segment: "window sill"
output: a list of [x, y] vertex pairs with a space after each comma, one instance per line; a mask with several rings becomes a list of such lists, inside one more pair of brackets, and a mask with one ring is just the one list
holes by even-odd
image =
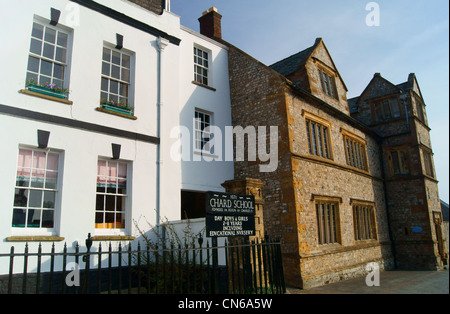
[[207, 85], [194, 81], [192, 81], [193, 84], [199, 86], [200, 86], [213, 91], [216, 91], [216, 89]]
[[319, 155], [309, 154], [307, 157], [311, 159], [324, 162], [332, 164], [335, 164], [334, 159], [325, 157], [317, 156]]
[[215, 159], [218, 159], [219, 157], [218, 155], [212, 154], [211, 153], [206, 151], [195, 150], [192, 152], [196, 155], [204, 156], [207, 157]]
[[122, 113], [117, 112], [103, 108], [99, 107], [96, 108], [97, 111], [105, 113], [114, 115], [125, 118], [133, 120], [137, 120], [137, 117], [132, 115], [129, 115]]
[[334, 97], [334, 96], [328, 94], [322, 90], [323, 94], [329, 99], [334, 101], [338, 101], [339, 103], [339, 99], [338, 97]]
[[135, 237], [131, 236], [112, 235], [108, 236], [109, 235], [105, 235], [103, 236], [93, 236], [92, 239], [94, 241], [132, 241], [136, 239]]
[[295, 157], [301, 158], [312, 162], [313, 162], [326, 165], [343, 170], [349, 171], [355, 173], [371, 178], [382, 181], [382, 178], [371, 174], [369, 171], [365, 171], [358, 168], [353, 167], [339, 164], [330, 159], [323, 158], [315, 155], [305, 155], [294, 153], [291, 154]]
[[69, 105], [72, 105], [73, 103], [73, 102], [66, 99], [63, 99], [55, 97], [48, 95], [42, 94], [37, 92], [33, 92], [25, 89], [21, 89], [23, 90], [20, 90], [20, 93], [44, 99], [62, 103]]
[[6, 240], [8, 242], [55, 242], [64, 241], [65, 239], [64, 237], [52, 236], [10, 236], [12, 237], [7, 237]]
[[364, 173], [370, 175], [370, 172], [368, 170], [359, 168], [357, 167], [352, 166], [348, 164], [347, 165], [348, 168], [358, 172]]

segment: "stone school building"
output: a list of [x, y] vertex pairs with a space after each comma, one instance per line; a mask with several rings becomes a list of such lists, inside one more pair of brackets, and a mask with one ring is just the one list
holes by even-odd
[[311, 47], [269, 66], [265, 65], [221, 38], [221, 15], [215, 10], [209, 10], [199, 19], [201, 33], [227, 45], [229, 49], [229, 66], [232, 118], [232, 124], [242, 126], [278, 126], [278, 167], [275, 172], [260, 173], [259, 168], [261, 161], [234, 161], [235, 182], [247, 182], [250, 191], [254, 180], [258, 181], [262, 192], [260, 204], [263, 208], [259, 222], [263, 221], [263, 230], [272, 236], [281, 236], [283, 248], [283, 261], [287, 284], [305, 289], [367, 274], [365, 266], [372, 261], [378, 263], [381, 269], [442, 269], [448, 258], [444, 248], [445, 239], [442, 233], [442, 217], [425, 104], [415, 74], [410, 74], [405, 82], [394, 84], [376, 73], [360, 96], [347, 100], [347, 88], [323, 40], [319, 37]]

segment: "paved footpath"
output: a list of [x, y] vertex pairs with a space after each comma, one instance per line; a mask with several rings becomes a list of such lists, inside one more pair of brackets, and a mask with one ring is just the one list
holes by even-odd
[[327, 285], [306, 290], [291, 288], [287, 288], [287, 294], [449, 294], [449, 269], [442, 271], [384, 271], [380, 273], [380, 285], [370, 287], [366, 285], [365, 277], [358, 278]]

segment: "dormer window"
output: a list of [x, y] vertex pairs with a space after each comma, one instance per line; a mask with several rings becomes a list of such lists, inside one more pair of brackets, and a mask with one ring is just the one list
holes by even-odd
[[319, 70], [319, 74], [321, 82], [322, 89], [324, 93], [333, 98], [337, 99], [337, 93], [336, 89], [334, 76], [320, 69]]
[[392, 98], [394, 99], [387, 99], [380, 101], [375, 102], [374, 106], [375, 118], [376, 122], [380, 122], [389, 120], [392, 118], [399, 118], [400, 116], [400, 110], [398, 104], [398, 102], [396, 98]]

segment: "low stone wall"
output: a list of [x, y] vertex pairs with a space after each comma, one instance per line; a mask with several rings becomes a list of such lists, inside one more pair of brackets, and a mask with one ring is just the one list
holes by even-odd
[[362, 277], [368, 274], [366, 267], [369, 263], [376, 262], [379, 266], [380, 270], [390, 270], [394, 268], [394, 263], [390, 248], [390, 243], [380, 244], [368, 243], [352, 247], [344, 247], [331, 249], [327, 252], [325, 251], [319, 254], [312, 254], [308, 256], [301, 257], [300, 262], [301, 264], [302, 288], [307, 289], [354, 278]]

